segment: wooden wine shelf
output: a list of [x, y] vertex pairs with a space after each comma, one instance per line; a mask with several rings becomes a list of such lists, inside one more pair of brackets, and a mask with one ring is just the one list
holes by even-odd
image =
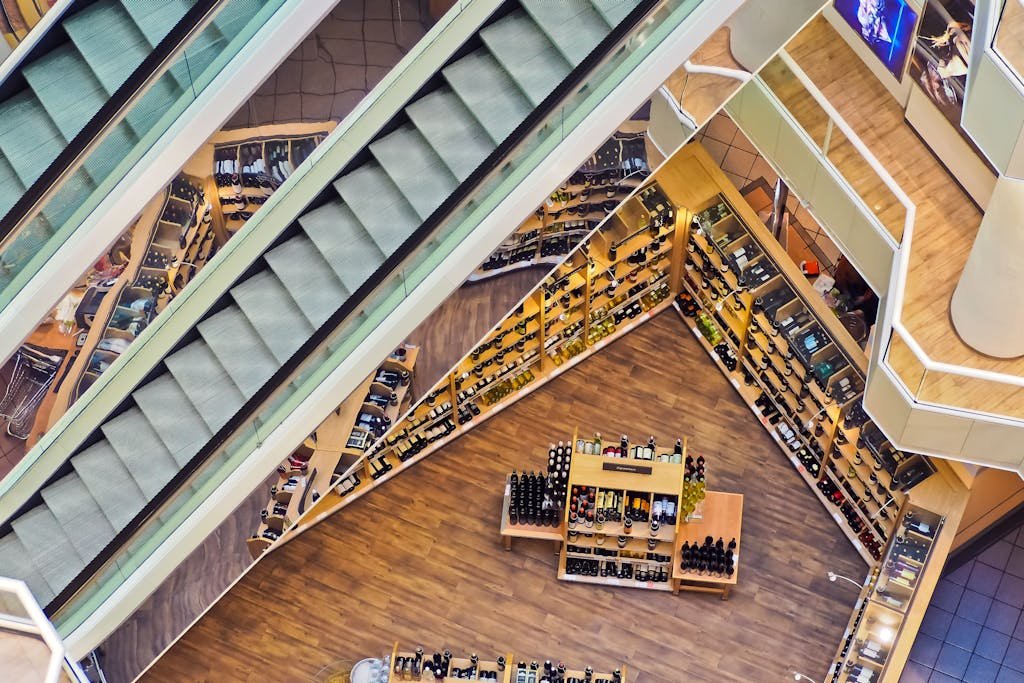
[[[477, 660], [478, 671], [492, 673], [496, 676], [493, 680], [503, 683], [512, 683], [519, 662], [561, 661], [560, 657], [555, 656], [533, 657], [516, 657], [511, 651], [503, 655], [504, 662], [500, 664], [497, 660]], [[396, 683], [407, 680], [435, 683], [456, 683], [467, 679], [463, 677], [453, 677], [435, 678], [430, 674], [424, 674], [420, 677], [405, 677], [395, 671], [396, 660], [415, 657], [415, 652], [399, 650], [399, 645], [396, 641], [391, 653], [388, 683]], [[625, 665], [621, 665], [614, 673], [604, 673], [592, 670], [588, 672], [582, 670], [566, 669], [564, 675], [566, 679], [588, 680], [594, 683], [627, 683], [627, 670]], [[450, 663], [451, 668], [466, 669], [472, 664], [470, 658], [451, 658]], [[543, 668], [536, 672], [535, 679], [541, 681], [543, 674]], [[433, 655], [425, 652], [424, 659]], [[483, 679], [478, 675], [473, 680]]]
[[[350, 435], [360, 429], [357, 425], [359, 415], [364, 412], [390, 418], [393, 424], [398, 420], [408, 400], [411, 384], [398, 386], [394, 391], [398, 401], [383, 410], [366, 400], [371, 393], [390, 395], [391, 389], [374, 381], [380, 370], [406, 370], [413, 373], [420, 348], [413, 346], [404, 346], [407, 354], [402, 362], [393, 357], [386, 359], [373, 374], [366, 378], [357, 388], [317, 429], [306, 441], [304, 448], [312, 451], [305, 472], [291, 468], [287, 460], [282, 466], [286, 470], [279, 481], [280, 485], [290, 477], [299, 478], [299, 485], [294, 492], [281, 492], [270, 500], [266, 508], [267, 515], [247, 544], [253, 557], [257, 557], [275, 542], [262, 534], [269, 529], [281, 534], [288, 530], [305, 511], [306, 507], [315, 504], [314, 495], [319, 499], [335, 485], [338, 471], [357, 462], [363, 452], [348, 445]], [[283, 514], [274, 511], [278, 503], [287, 507]], [[368, 468], [365, 473], [369, 480]]]

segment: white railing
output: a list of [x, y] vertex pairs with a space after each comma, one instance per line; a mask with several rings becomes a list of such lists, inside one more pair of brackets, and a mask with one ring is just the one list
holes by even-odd
[[[885, 363], [916, 402], [923, 403], [917, 395], [918, 391], [907, 386], [904, 380], [887, 361], [888, 350], [891, 343], [891, 332], [895, 330], [926, 371], [921, 380], [930, 372], [940, 373], [1020, 387], [1024, 387], [1024, 377], [950, 364], [932, 359], [913, 337], [900, 318], [905, 301], [905, 291], [916, 216], [916, 205], [807, 75], [783, 49], [778, 55], [805, 89], [828, 116], [832, 125], [839, 129], [904, 208], [906, 212], [902, 237], [898, 243], [878, 220], [875, 228], [893, 249], [894, 259], [890, 282], [889, 294], [885, 302], [880, 332], [883, 336], [884, 352], [879, 361]], [[995, 414], [965, 406], [946, 406], [931, 404], [943, 407], [1024, 423], [1024, 419]], [[855, 199], [866, 206], [866, 202], [854, 193]]]

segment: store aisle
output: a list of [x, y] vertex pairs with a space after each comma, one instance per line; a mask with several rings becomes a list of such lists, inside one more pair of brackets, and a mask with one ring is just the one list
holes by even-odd
[[[510, 650], [525, 658], [554, 658], [606, 668], [623, 659], [630, 665], [630, 682], [771, 681], [792, 677], [791, 670], [824, 673], [846, 625], [855, 594], [841, 583], [828, 583], [826, 570], [861, 578], [867, 569], [816, 499], [671, 309], [515, 404], [445, 448], [267, 557], [158, 663], [144, 681], [306, 680], [330, 661], [381, 655], [395, 641], [487, 653]], [[690, 435], [692, 448], [706, 454], [712, 489], [745, 493], [744, 547], [738, 587], [727, 603], [712, 596], [604, 588], [556, 581], [556, 560], [547, 544], [518, 543], [511, 554], [503, 551], [498, 532], [503, 476], [514, 467], [540, 467], [548, 442], [567, 438], [576, 426], [612, 433]]]

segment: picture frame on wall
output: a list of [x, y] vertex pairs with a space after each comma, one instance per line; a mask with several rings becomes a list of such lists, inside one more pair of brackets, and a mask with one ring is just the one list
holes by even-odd
[[902, 81], [902, 77], [913, 42], [914, 30], [917, 20], [917, 12], [908, 4], [908, 0], [834, 0], [834, 8], [860, 37], [872, 52], [898, 81]]
[[966, 87], [967, 72], [970, 54], [975, 7], [973, 0], [925, 0], [921, 22], [918, 29], [910, 64], [909, 75], [950, 123], [964, 136], [960, 123]]

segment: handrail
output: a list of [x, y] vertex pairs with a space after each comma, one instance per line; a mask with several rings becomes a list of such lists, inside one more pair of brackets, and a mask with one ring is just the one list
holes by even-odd
[[51, 615], [65, 604], [114, 558], [118, 551], [160, 511], [192, 476], [221, 450], [238, 431], [254, 421], [262, 407], [299, 371], [306, 360], [327, 343], [334, 332], [348, 322], [370, 296], [380, 288], [402, 263], [421, 249], [453, 213], [472, 197], [477, 186], [499, 168], [507, 155], [520, 145], [555, 112], [564, 97], [572, 95], [598, 65], [657, 8], [663, 4], [664, 0], [643, 0], [635, 7], [491, 153], [452, 193], [339, 307], [228, 421], [76, 576], [46, 607], [46, 612]]
[[0, 83], [7, 79], [13, 71], [20, 68], [25, 59], [31, 56], [31, 52], [42, 37], [46, 35], [53, 25], [62, 19], [65, 14], [73, 7], [77, 0], [57, 0], [50, 8], [36, 25], [30, 28], [26, 36], [12, 51], [7, 57], [0, 62]]
[[447, 44], [454, 34], [456, 44], [461, 44], [469, 24], [474, 29], [501, 4], [502, 0], [463, 0], [443, 16], [354, 108], [349, 114], [271, 196], [266, 203], [173, 300], [83, 396], [70, 407], [8, 475], [0, 480], [0, 521], [24, 512], [28, 496], [39, 489], [109, 414], [173, 349], [174, 343], [195, 326], [228, 288], [273, 242], [288, 223], [334, 181], [337, 170], [352, 162], [357, 151], [370, 143], [393, 114], [405, 104], [409, 92], [419, 91], [434, 72], [450, 58], [452, 48]]
[[17, 236], [30, 220], [36, 216], [45, 204], [82, 165], [91, 152], [105, 140], [106, 136], [125, 116], [137, 100], [148, 91], [149, 87], [164, 74], [165, 70], [207, 25], [226, 0], [198, 0], [145, 58], [44, 171], [0, 220], [0, 250], [8, 246], [10, 239]]
[[[801, 84], [854, 146], [906, 210], [902, 240], [898, 243], [886, 230], [878, 230], [894, 250], [894, 261], [891, 275], [889, 295], [883, 308], [882, 331], [886, 339], [890, 339], [892, 330], [896, 331], [914, 354], [925, 370], [1015, 386], [1024, 387], [1024, 377], [986, 370], [954, 365], [932, 359], [913, 337], [900, 318], [904, 302], [906, 281], [916, 216], [916, 205], [831, 104], [825, 96], [786, 51], [782, 50], [779, 55]], [[893, 375], [898, 378], [916, 402], [941, 407], [951, 407], [973, 414], [995, 417], [1005, 420], [1021, 423], [1024, 419], [990, 413], [961, 406], [948, 406], [922, 401], [915, 391], [906, 386], [899, 374], [893, 370]], [[892, 370], [885, 356], [878, 360], [885, 363]], [[866, 206], [862, 199], [854, 193], [857, 200]], [[780, 106], [785, 110], [785, 105], [780, 102]], [[775, 96], [768, 87], [768, 92]]]

